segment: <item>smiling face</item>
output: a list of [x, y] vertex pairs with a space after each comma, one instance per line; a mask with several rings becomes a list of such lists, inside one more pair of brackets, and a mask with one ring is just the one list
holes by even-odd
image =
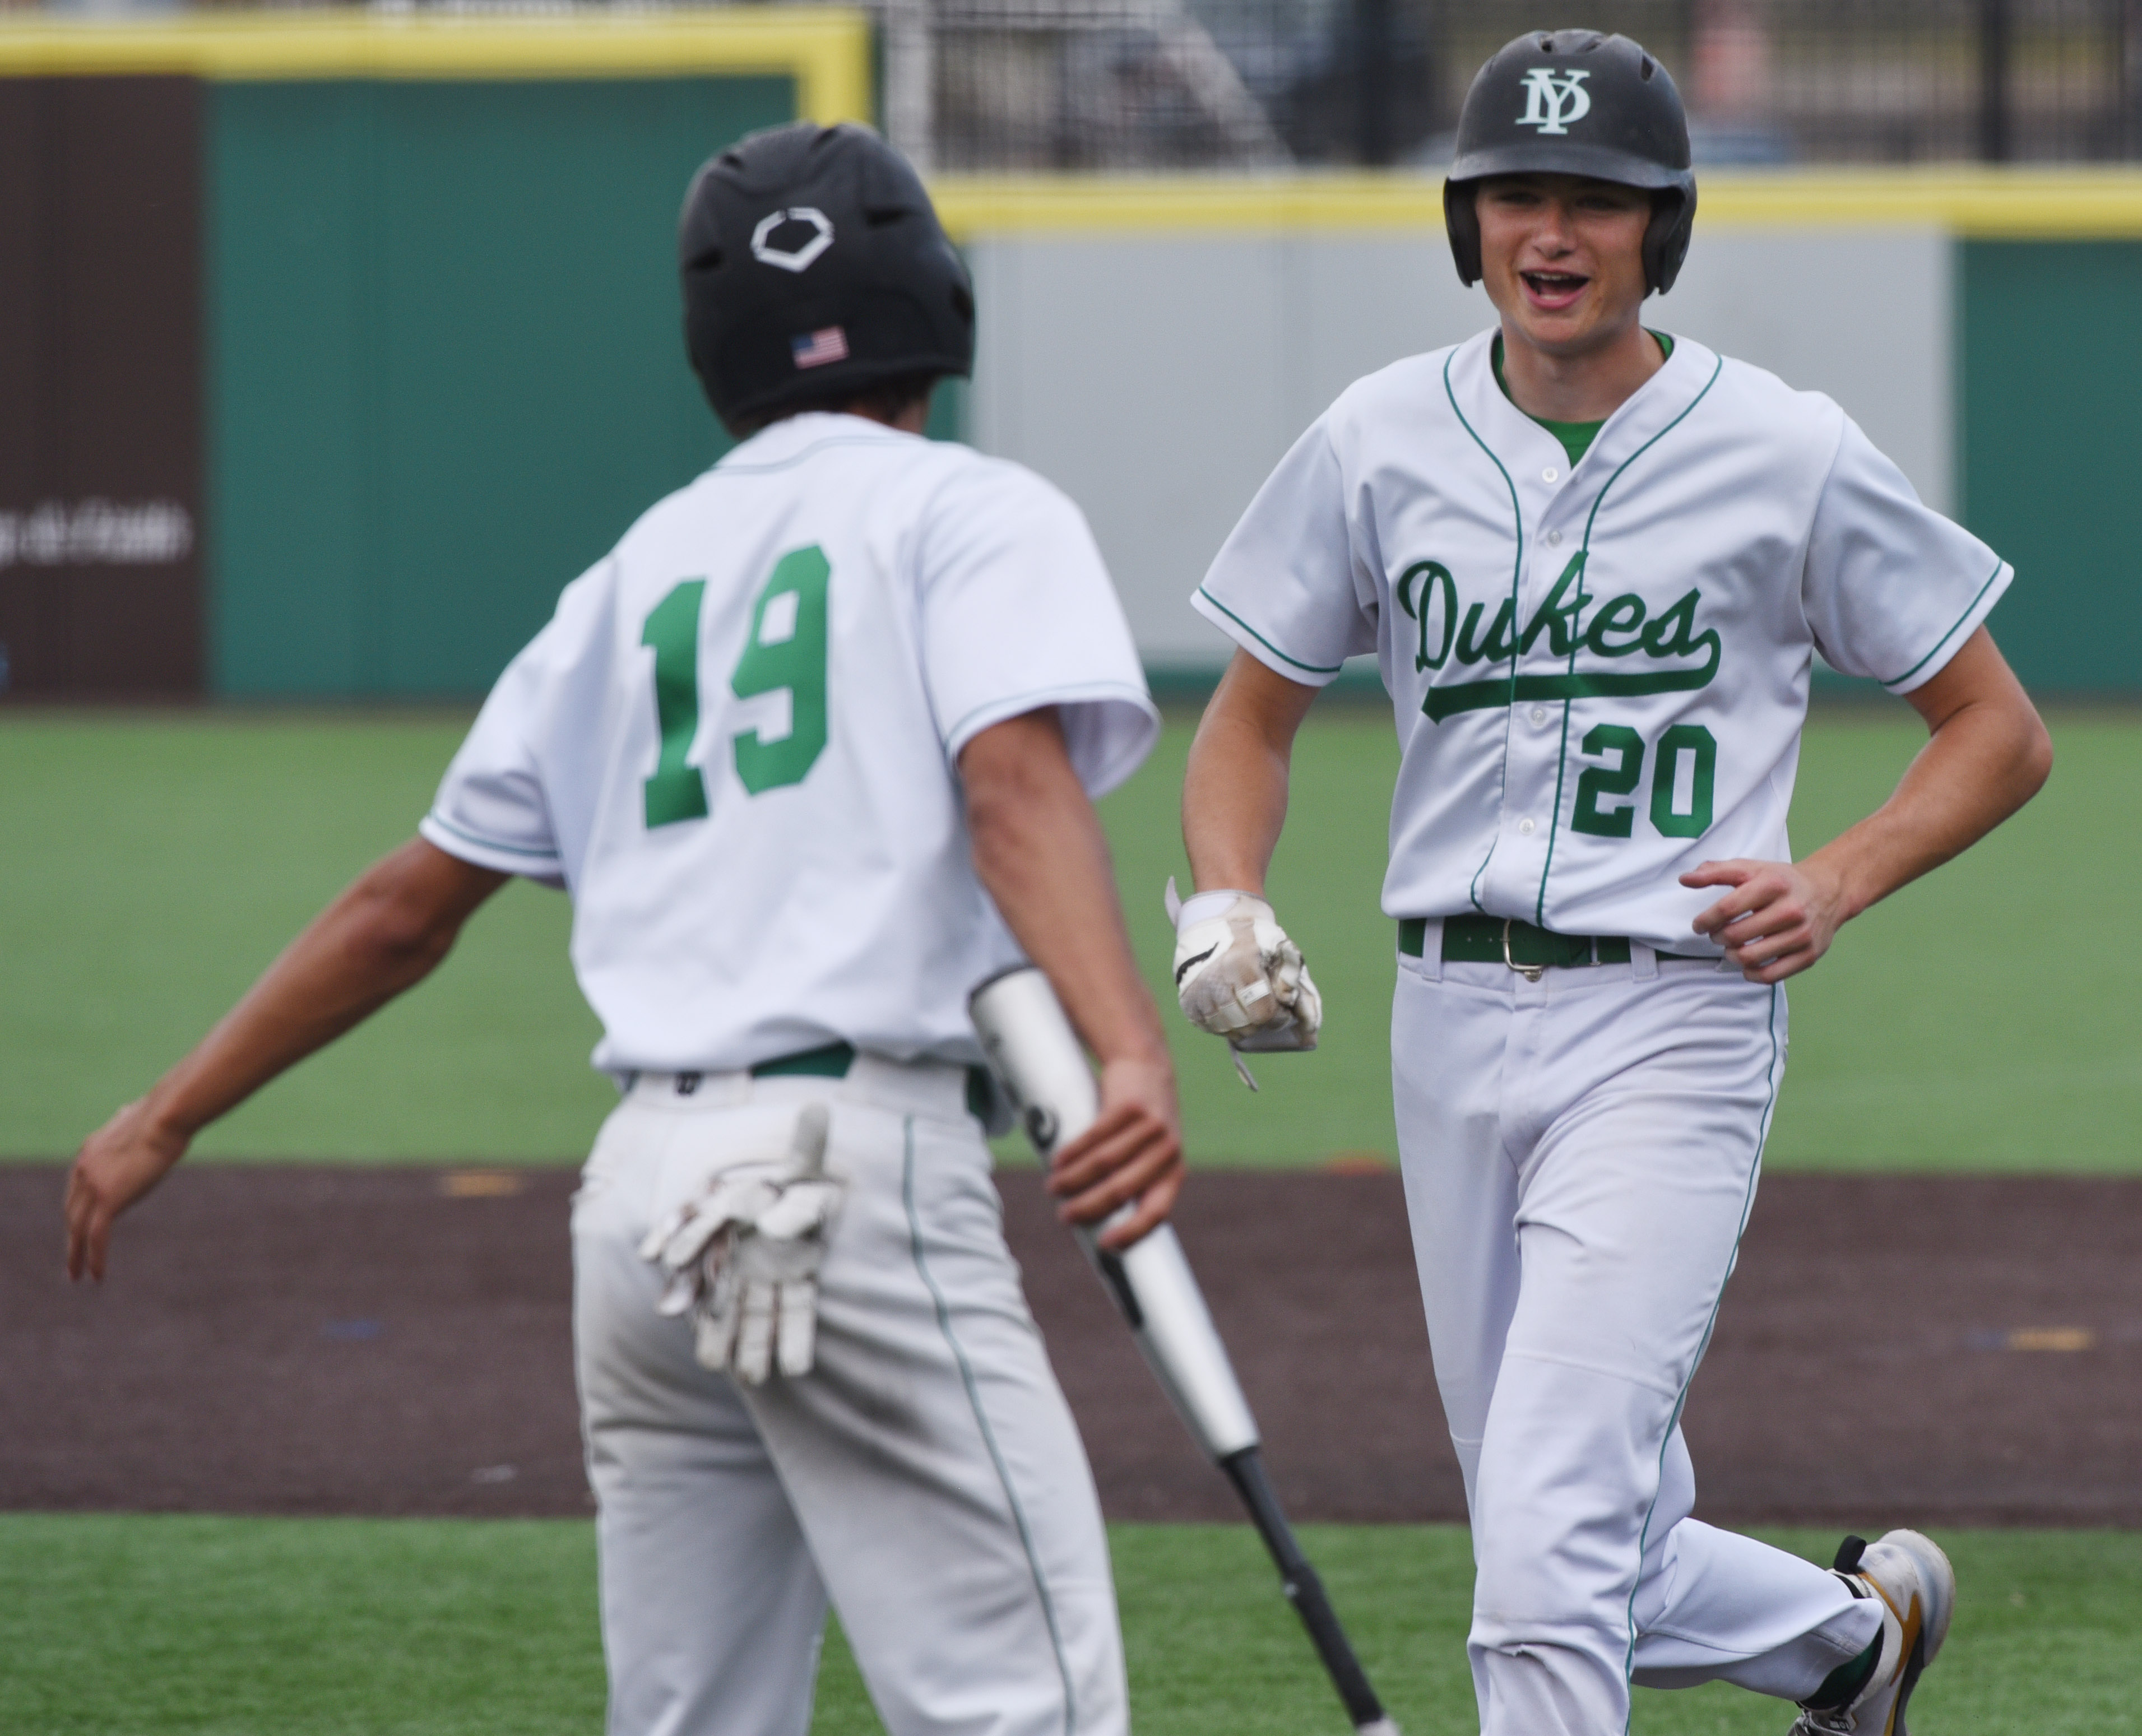
[[1476, 193], [1483, 284], [1512, 340], [1522, 339], [1547, 355], [1569, 360], [1610, 348], [1633, 332], [1646, 289], [1641, 246], [1651, 213], [1651, 196], [1643, 190], [1567, 174], [1528, 174], [1485, 179]]

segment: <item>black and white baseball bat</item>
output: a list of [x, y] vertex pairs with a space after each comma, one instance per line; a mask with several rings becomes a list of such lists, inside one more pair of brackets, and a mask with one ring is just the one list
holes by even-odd
[[[1080, 1227], [1077, 1236], [1127, 1322], [1141, 1353], [1193, 1437], [1236, 1487], [1280, 1572], [1284, 1593], [1300, 1616], [1360, 1736], [1399, 1736], [1398, 1727], [1386, 1714], [1276, 1497], [1262, 1466], [1259, 1432], [1173, 1226], [1164, 1224], [1118, 1255], [1102, 1249], [1092, 1228]], [[984, 1048], [1033, 1145], [1044, 1161], [1098, 1118], [1098, 1082], [1046, 976], [1036, 968], [1021, 965], [988, 980], [970, 998], [970, 1013]]]

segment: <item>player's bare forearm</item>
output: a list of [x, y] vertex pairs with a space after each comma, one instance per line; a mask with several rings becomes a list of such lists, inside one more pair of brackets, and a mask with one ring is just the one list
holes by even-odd
[[1286, 818], [1291, 746], [1318, 689], [1281, 678], [1246, 652], [1237, 650], [1206, 710], [1190, 752], [1182, 796], [1182, 830], [1195, 887], [1199, 890], [1232, 890], [1261, 895], [1267, 868]]
[[1975, 633], [1940, 674], [1908, 697], [1928, 725], [1930, 737], [1883, 807], [1814, 854], [1835, 866], [1849, 915], [1855, 915], [1909, 881], [1970, 847], [2024, 806], [2042, 787], [2052, 768], [2053, 748], [2046, 725], [1983, 628]]
[[981, 732], [963, 748], [960, 763], [977, 875], [1027, 954], [1049, 977], [1076, 1030], [1101, 1063], [1101, 1116], [1090, 1130], [1056, 1153], [1049, 1184], [1070, 1222], [1095, 1223], [1134, 1199], [1139, 1210], [1103, 1238], [1111, 1247], [1127, 1246], [1164, 1219], [1180, 1189], [1182, 1157], [1174, 1075], [1157, 1010], [1138, 970], [1125, 929], [1105, 836], [1069, 759], [1054, 708], [1015, 717]]
[[1725, 885], [1734, 889], [1696, 919], [1696, 931], [1715, 936], [1750, 979], [1772, 984], [1808, 968], [1822, 957], [1841, 925], [1902, 886], [1963, 851], [2016, 811], [2041, 787], [2051, 770], [2053, 747], [2042, 721], [1987, 632], [1981, 627], [1938, 675], [1907, 697], [1927, 723], [1931, 736], [1883, 806], [1797, 864], [1738, 861], [1705, 863], [1681, 879], [1690, 886]]
[[414, 840], [374, 865], [308, 925], [226, 1016], [141, 1099], [125, 1106], [85, 1142], [70, 1175], [66, 1205], [68, 1275], [102, 1278], [111, 1222], [182, 1157], [193, 1137], [202, 1128], [426, 976], [443, 959], [467, 917], [506, 879]]

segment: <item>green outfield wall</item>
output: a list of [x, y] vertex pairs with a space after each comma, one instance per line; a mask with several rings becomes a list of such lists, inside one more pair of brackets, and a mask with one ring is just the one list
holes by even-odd
[[600, 14], [205, 13], [122, 24], [0, 17], [0, 692], [16, 698], [326, 698], [479, 693], [549, 614], [558, 592], [652, 501], [703, 468], [725, 445], [683, 360], [673, 247], [677, 209], [694, 168], [745, 132], [794, 117], [868, 118], [871, 42], [862, 15], [836, 7]]
[[229, 695], [432, 694], [481, 691], [547, 617], [560, 586], [597, 559], [644, 506], [703, 470], [721, 450], [719, 432], [680, 356], [673, 231], [680, 192], [712, 148], [795, 112], [790, 80], [739, 78], [478, 83], [352, 81], [222, 85], [213, 92], [209, 146], [213, 558], [210, 681]]
[[2020, 579], [1992, 625], [2025, 681], [2041, 689], [2110, 693], [2142, 689], [2142, 586], [2135, 578], [2135, 524], [2128, 511], [2142, 463], [2142, 239], [2031, 242], [1968, 240], [1958, 244], [1959, 505], [1963, 520], [2016, 564]]

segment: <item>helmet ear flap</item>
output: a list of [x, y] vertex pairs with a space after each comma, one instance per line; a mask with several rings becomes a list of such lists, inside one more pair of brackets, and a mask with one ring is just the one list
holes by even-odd
[[1462, 284], [1469, 288], [1479, 281], [1483, 274], [1481, 239], [1476, 200], [1478, 183], [1445, 181], [1443, 191], [1446, 229], [1457, 272]]
[[1652, 210], [1642, 246], [1647, 292], [1664, 294], [1671, 289], [1685, 260], [1691, 238], [1695, 195], [1692, 188], [1687, 193], [1670, 187], [1653, 192]]

